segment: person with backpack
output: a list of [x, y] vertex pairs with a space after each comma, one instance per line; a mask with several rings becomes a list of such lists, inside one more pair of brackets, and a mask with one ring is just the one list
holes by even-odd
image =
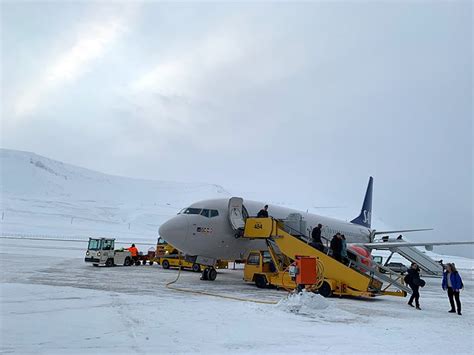
[[447, 263], [443, 275], [442, 286], [443, 290], [447, 291], [448, 297], [451, 307], [450, 313], [456, 313], [454, 298], [456, 301], [457, 311], [458, 315], [462, 315], [461, 310], [460, 291], [463, 287], [463, 283], [461, 277], [457, 271], [455, 265], [452, 263]]
[[416, 309], [421, 310], [419, 303], [420, 294], [419, 291], [420, 286], [423, 287], [425, 283], [420, 277], [419, 272], [420, 274], [420, 269], [416, 263], [412, 263], [410, 268], [407, 270], [407, 274], [404, 279], [404, 280], [409, 286], [413, 291], [408, 303], [408, 306], [415, 307], [412, 302], [415, 301]]
[[341, 254], [342, 248], [342, 238], [340, 233], [339, 232], [335, 235], [334, 235], [330, 243], [330, 247], [332, 251], [332, 255], [334, 259], [339, 260], [337, 261], [342, 262], [342, 258]]
[[312, 246], [320, 251], [324, 251], [324, 246], [321, 239], [322, 228], [322, 224], [318, 224], [312, 231], [311, 236], [312, 236], [312, 240], [310, 244]]

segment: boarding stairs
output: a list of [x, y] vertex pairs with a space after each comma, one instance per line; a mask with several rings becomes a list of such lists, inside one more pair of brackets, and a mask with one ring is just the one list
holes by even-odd
[[[366, 265], [357, 260], [353, 260], [347, 265], [332, 258], [327, 252], [323, 252], [311, 246], [303, 236], [299, 235], [293, 235], [287, 232], [284, 223], [272, 218], [248, 218], [245, 222], [244, 231], [242, 237], [253, 239], [265, 239], [270, 248], [272, 242], [277, 245], [282, 254], [292, 260], [296, 260], [297, 256], [306, 256], [318, 258], [324, 268], [324, 277], [325, 281], [331, 288], [333, 294], [338, 295], [347, 295], [373, 297], [379, 295], [405, 296], [407, 293], [411, 293], [411, 289], [404, 285], [401, 279], [401, 275], [397, 275], [387, 268], [383, 268], [388, 274], [381, 273], [377, 268]], [[388, 284], [383, 289], [383, 281]], [[397, 290], [387, 290], [391, 287]]]
[[[383, 282], [388, 283], [381, 291], [387, 291], [390, 287], [404, 291], [411, 294], [412, 292], [411, 288], [406, 285], [403, 280], [403, 275], [397, 273], [385, 266], [379, 265], [369, 266], [359, 261], [365, 257], [352, 250], [347, 250], [349, 262], [347, 266], [352, 269], [365, 274], [370, 277], [374, 277]], [[310, 243], [310, 238], [304, 235], [302, 235], [300, 231], [294, 230], [289, 226], [285, 224], [285, 229], [288, 233], [290, 229], [290, 234], [294, 237], [306, 243], [308, 246], [313, 247]], [[325, 241], [326, 245], [324, 253], [329, 256], [331, 251], [329, 247], [330, 240], [321, 235], [321, 238]]]
[[[443, 269], [442, 265], [438, 262], [434, 260], [417, 248], [412, 246], [395, 246], [387, 248], [391, 253], [384, 264], [387, 265], [392, 257], [394, 253], [397, 253], [406, 259], [417, 264], [422, 271], [423, 275], [427, 276], [438, 277], [442, 277], [443, 273]], [[383, 245], [383, 241], [379, 244]]]

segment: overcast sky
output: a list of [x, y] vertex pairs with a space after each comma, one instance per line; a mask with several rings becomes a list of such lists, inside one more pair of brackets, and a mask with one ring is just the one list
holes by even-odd
[[[307, 208], [318, 206], [344, 206], [345, 219], [357, 216], [369, 176], [374, 175], [374, 218], [393, 228], [433, 227], [436, 231], [410, 235], [412, 240], [473, 240], [473, 176], [472, 5], [470, 1], [367, 2], [261, 3], [206, 3], [16, 2], [2, 1], [1, 28], [2, 147], [30, 151], [69, 163], [112, 174], [153, 179], [217, 183], [235, 195]], [[449, 247], [434, 250], [473, 256], [472, 249]], [[320, 214], [341, 214], [341, 210], [317, 210]]]

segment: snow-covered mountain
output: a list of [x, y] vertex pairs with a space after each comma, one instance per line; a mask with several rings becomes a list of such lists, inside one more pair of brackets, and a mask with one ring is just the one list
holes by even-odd
[[109, 175], [53, 160], [33, 153], [4, 149], [0, 149], [1, 189], [1, 208], [2, 218], [0, 226], [2, 235], [76, 236], [100, 235], [119, 237], [117, 238], [152, 240], [156, 238], [159, 225], [186, 205], [201, 199], [229, 196], [228, 192], [218, 185], [199, 183], [184, 183], [135, 179]]

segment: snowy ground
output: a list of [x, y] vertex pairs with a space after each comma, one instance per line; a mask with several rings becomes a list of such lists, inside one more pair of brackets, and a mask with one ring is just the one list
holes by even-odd
[[[178, 271], [162, 269], [158, 266], [95, 268], [83, 262], [84, 245], [80, 243], [13, 240], [0, 239], [1, 261], [1, 295], [0, 352], [17, 354], [40, 353], [50, 354], [123, 353], [272, 353], [276, 352], [347, 353], [411, 353], [442, 354], [451, 353], [468, 354], [473, 352], [473, 308], [474, 296], [472, 271], [462, 272], [466, 289], [462, 292], [463, 316], [448, 314], [449, 304], [439, 285], [440, 279], [427, 279], [428, 285], [422, 289], [421, 311], [408, 307], [406, 298], [382, 297], [371, 300], [345, 299], [320, 299], [318, 295], [301, 310], [304, 314], [291, 312], [295, 307], [295, 301], [277, 305], [250, 303], [173, 291], [166, 288], [165, 284], [176, 277]], [[220, 273], [216, 282], [199, 282], [199, 275], [191, 272], [182, 272], [178, 285], [183, 288], [204, 290], [219, 294], [278, 301], [285, 298], [286, 292], [271, 290], [261, 290], [242, 281], [242, 271], [227, 270]]]

